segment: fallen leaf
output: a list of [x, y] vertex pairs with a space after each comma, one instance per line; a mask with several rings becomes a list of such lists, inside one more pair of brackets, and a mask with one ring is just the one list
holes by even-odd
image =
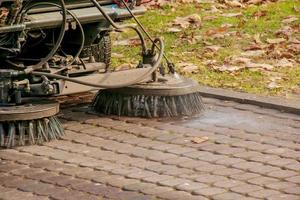
[[242, 52], [241, 54], [242, 56], [251, 57], [259, 57], [265, 55], [265, 51], [261, 50], [254, 50], [252, 51], [251, 49], [250, 51]]
[[282, 59], [275, 63], [275, 66], [278, 67], [292, 67], [295, 65], [287, 59], [285, 58]]
[[244, 57], [235, 57], [231, 58], [231, 63], [238, 64], [245, 64], [251, 62], [251, 59]]
[[213, 69], [217, 71], [224, 72], [229, 72], [231, 73], [236, 72], [240, 70], [246, 68], [243, 66], [239, 66], [224, 64], [226, 65], [218, 66], [213, 66]]
[[298, 18], [294, 16], [289, 16], [283, 20], [282, 19], [282, 23], [287, 24], [291, 23], [298, 20]]
[[175, 27], [170, 27], [172, 28], [169, 28], [168, 27], [167, 32], [172, 33], [177, 33], [182, 31], [183, 30]]
[[242, 7], [240, 8], [244, 7], [244, 5], [238, 1], [236, 0], [227, 0], [229, 1], [225, 0], [226, 5], [230, 6], [231, 7]]
[[269, 37], [266, 41], [268, 42], [266, 43], [273, 44], [277, 44], [287, 41], [283, 38], [279, 38], [269, 39]]
[[254, 4], [255, 5], [260, 4], [265, 0], [251, 0], [246, 3], [248, 4]]
[[272, 89], [271, 90], [280, 88], [280, 86], [274, 81], [273, 81], [269, 83], [267, 87], [268, 89]]
[[242, 13], [240, 12], [238, 13], [225, 13], [220, 16], [227, 17], [237, 17], [242, 16]]
[[191, 27], [196, 28], [197, 28], [201, 27], [202, 23], [201, 17], [197, 14], [193, 14], [185, 17], [176, 17], [176, 18], [171, 24], [172, 28], [182, 29], [186, 29]]
[[260, 38], [260, 34], [259, 33], [254, 35], [254, 40], [256, 44], [262, 44], [262, 42]]
[[247, 64], [246, 62], [246, 67], [252, 69], [250, 68], [254, 69], [252, 68], [261, 69], [268, 70], [270, 71], [274, 69], [274, 66], [270, 65], [271, 64], [260, 63], [256, 63], [248, 62]]
[[209, 140], [209, 138], [205, 136], [203, 137], [196, 137], [191, 140], [193, 143], [200, 144], [205, 142]]
[[180, 71], [183, 73], [197, 73], [199, 71], [199, 67], [197, 65], [190, 63], [178, 63], [178, 67], [180, 67]]
[[207, 46], [206, 45], [205, 50], [210, 50], [208, 51], [214, 52], [218, 51], [221, 47], [216, 45], [210, 45], [212, 46]]

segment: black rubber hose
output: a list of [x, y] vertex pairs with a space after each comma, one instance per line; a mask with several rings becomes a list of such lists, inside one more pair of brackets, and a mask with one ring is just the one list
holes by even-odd
[[118, 30], [127, 29], [131, 29], [135, 31], [138, 35], [141, 41], [142, 49], [143, 53], [146, 53], [147, 49], [145, 41], [143, 36], [141, 32], [136, 27], [128, 25], [125, 25], [121, 26], [117, 25], [105, 11], [99, 3], [95, 0], [90, 0], [94, 5], [101, 13], [104, 17], [114, 28]]
[[[75, 54], [74, 59], [65, 66], [64, 67], [64, 68], [69, 66], [73, 64], [75, 62], [76, 58], [78, 58], [84, 47], [85, 41], [85, 35], [84, 30], [82, 26], [82, 25], [79, 20], [74, 13], [67, 9], [66, 8], [67, 13], [71, 15], [71, 17], [75, 20], [79, 27], [81, 34], [81, 44], [79, 49], [77, 53]], [[61, 8], [61, 6], [55, 3], [47, 2], [42, 2], [38, 4], [41, 5], [50, 5], [55, 6], [59, 8]]]
[[49, 78], [60, 79], [88, 86], [93, 87], [99, 88], [112, 89], [125, 87], [138, 83], [146, 78], [146, 77], [151, 76], [151, 74], [157, 70], [161, 63], [163, 58], [164, 46], [164, 45], [163, 41], [159, 38], [158, 38], [154, 40], [154, 44], [159, 43], [160, 51], [157, 60], [150, 70], [141, 76], [133, 80], [126, 82], [128, 83], [119, 84], [113, 85], [115, 86], [107, 85], [95, 84], [93, 83], [82, 81], [72, 78], [55, 74], [48, 73], [42, 72], [38, 72], [34, 71], [30, 73], [33, 75], [40, 76], [45, 76]]
[[[151, 36], [147, 31], [145, 27], [143, 25], [136, 17], [131, 10], [127, 4], [124, 0], [120, 0], [124, 5], [126, 9], [133, 18], [138, 25], [141, 29], [146, 35], [150, 41], [154, 44], [155, 44], [155, 47], [158, 48], [159, 48], [154, 42], [153, 38]], [[167, 63], [171, 63], [167, 56], [164, 53], [164, 57], [167, 62]]]
[[[67, 13], [66, 6], [64, 0], [59, 0], [61, 5], [62, 15], [63, 16], [61, 28], [59, 36], [54, 46], [48, 55], [44, 58], [42, 58], [40, 62], [34, 65], [28, 67], [25, 71], [26, 73], [30, 73], [30, 72], [35, 70], [41, 67], [42, 66], [52, 58], [59, 48], [61, 43], [62, 43], [65, 33], [65, 25], [67, 22]], [[31, 5], [23, 9], [22, 8], [21, 18], [22, 20], [24, 16], [29, 10], [42, 4], [46, 2], [40, 2]]]

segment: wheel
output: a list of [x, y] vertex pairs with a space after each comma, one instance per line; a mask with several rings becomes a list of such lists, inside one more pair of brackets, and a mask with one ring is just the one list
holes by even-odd
[[97, 44], [92, 46], [91, 48], [92, 54], [97, 62], [102, 62], [106, 64], [106, 69], [108, 69], [110, 67], [111, 63], [111, 58], [112, 44], [110, 35], [104, 35], [97, 43]]

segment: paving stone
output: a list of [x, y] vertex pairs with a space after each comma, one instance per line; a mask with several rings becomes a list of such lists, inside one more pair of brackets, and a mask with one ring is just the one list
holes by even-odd
[[195, 191], [200, 189], [203, 188], [210, 187], [206, 184], [195, 182], [188, 181], [190, 182], [186, 182], [182, 184], [177, 185], [174, 187], [178, 190], [189, 192]]
[[279, 170], [277, 171], [273, 171], [267, 174], [268, 176], [280, 179], [282, 179], [298, 175], [299, 174], [293, 171], [287, 170]]
[[177, 157], [179, 158], [175, 157], [177, 158], [167, 159], [169, 160], [165, 160], [161, 163], [171, 165], [176, 165], [180, 166], [180, 164], [183, 164], [191, 162], [195, 162], [194, 160], [189, 158], [183, 157]]
[[203, 165], [195, 168], [196, 171], [203, 172], [207, 172], [205, 173], [212, 172], [218, 170], [220, 170], [226, 168], [225, 166], [221, 165], [209, 164], [205, 164], [207, 165]]
[[194, 173], [194, 171], [189, 169], [183, 168], [176, 168], [178, 169], [174, 169], [164, 172], [165, 175], [175, 176], [177, 177], [183, 174], [189, 174]]
[[165, 187], [161, 186], [152, 185], [152, 187], [144, 188], [141, 190], [141, 193], [149, 195], [154, 195], [155, 197], [155, 195], [171, 191], [173, 191], [173, 189], [169, 187]]
[[213, 196], [213, 198], [212, 196], [213, 200], [236, 200], [241, 199], [241, 200], [246, 198], [246, 197], [240, 194], [231, 192], [226, 192], [224, 193], [218, 194]]
[[255, 173], [257, 173], [263, 175], [264, 175], [273, 171], [277, 171], [281, 169], [277, 167], [273, 167], [268, 165], [262, 165], [262, 166], [249, 168], [248, 171]]
[[286, 165], [285, 168], [291, 170], [300, 171], [300, 162], [296, 162], [296, 163]]
[[272, 183], [280, 181], [279, 180], [274, 178], [266, 177], [259, 177], [255, 178], [247, 180], [247, 182], [253, 184], [261, 186], [264, 186], [268, 184], [268, 183]]
[[273, 195], [266, 198], [268, 200], [299, 200], [299, 196], [297, 195], [281, 194], [279, 195]]
[[103, 177], [108, 175], [107, 173], [99, 171], [87, 171], [89, 172], [84, 172], [76, 174], [76, 177], [88, 180], [93, 180], [93, 178], [98, 177]]
[[300, 184], [300, 174], [299, 176], [289, 177], [291, 178], [286, 178], [286, 180], [294, 183]]
[[244, 171], [238, 169], [228, 168], [224, 168], [222, 169], [216, 170], [212, 172], [212, 173], [216, 175], [227, 176], [235, 174], [240, 174], [244, 172]]
[[197, 151], [197, 150], [193, 148], [183, 147], [177, 146], [179, 147], [177, 147], [173, 149], [167, 149], [166, 152], [174, 154], [181, 155], [185, 153], [187, 153]]
[[250, 192], [249, 195], [250, 196], [258, 198], [264, 199], [270, 196], [277, 195], [275, 194], [279, 195], [282, 194], [278, 191], [274, 190], [263, 189], [265, 190], [256, 191], [254, 192]]
[[242, 185], [245, 183], [243, 182], [231, 179], [227, 180], [221, 181], [218, 182], [215, 182], [213, 185], [217, 187], [222, 188], [228, 189], [236, 186]]
[[178, 164], [179, 167], [192, 169], [196, 169], [197, 167], [201, 167], [201, 166], [209, 164], [210, 163], [198, 160], [189, 159], [189, 161], [187, 160], [186, 162], [182, 162]]
[[139, 193], [135, 192], [124, 191], [120, 191], [120, 192], [111, 193], [110, 195], [106, 196], [108, 199], [121, 200], [154, 200], [154, 197], [152, 197], [148, 195], [143, 195]]
[[259, 186], [247, 184], [242, 185], [230, 188], [231, 191], [246, 195], [246, 194], [250, 194], [248, 193], [261, 190], [263, 190], [263, 188]]
[[30, 193], [17, 190], [12, 190], [14, 191], [11, 191], [0, 193], [0, 199], [3, 200], [20, 200], [29, 199], [34, 196]]
[[86, 193], [87, 193], [98, 196], [102, 196], [106, 194], [107, 188], [106, 186], [100, 184], [89, 182], [85, 182], [87, 183], [84, 183], [73, 185], [72, 186], [73, 189]]
[[182, 200], [184, 199], [189, 200], [187, 199], [193, 200], [191, 199], [200, 200], [208, 200], [208, 198], [201, 196], [196, 196], [196, 197], [189, 194], [189, 193], [181, 191], [174, 190], [172, 191], [165, 192], [163, 193], [157, 194], [157, 198], [158, 197], [162, 199], [171, 200]]
[[283, 191], [286, 193], [290, 194], [299, 195], [300, 197], [300, 186], [296, 186], [298, 187], [293, 187], [285, 188]]
[[[92, 200], [95, 196], [90, 195], [83, 193], [79, 191], [73, 190], [69, 190], [71, 191], [65, 190], [67, 191], [62, 191], [58, 193], [55, 193], [51, 194], [51, 199], [56, 200], [87, 200], [85, 199], [90, 200], [88, 199]], [[100, 196], [96, 198], [98, 199], [97, 200], [105, 200]], [[93, 199], [95, 200], [97, 199]]]
[[228, 180], [226, 177], [217, 175], [203, 174], [205, 175], [199, 175], [196, 180], [197, 181], [202, 183], [206, 183], [211, 184], [216, 182]]
[[221, 188], [215, 187], [209, 187], [205, 188], [202, 188], [198, 190], [194, 190], [193, 193], [193, 194], [198, 195], [200, 195], [207, 196], [207, 197], [219, 194], [225, 193], [226, 191], [226, 190]]
[[254, 178], [260, 177], [261, 175], [253, 173], [246, 172], [244, 173], [238, 174], [234, 174], [229, 177], [231, 178], [242, 181], [248, 180]]
[[42, 180], [42, 181], [46, 183], [53, 184], [64, 187], [71, 187], [75, 185], [84, 183], [85, 181], [81, 179], [75, 179], [69, 176], [68, 176], [58, 175], [60, 176], [55, 176], [46, 178]]
[[173, 178], [172, 176], [164, 175], [156, 174], [158, 175], [154, 175], [149, 177], [142, 178], [143, 181], [157, 184], [158, 183], [161, 181], [170, 180], [168, 179], [173, 179]]
[[284, 181], [277, 181], [279, 182], [274, 182], [266, 184], [265, 186], [268, 188], [270, 188], [276, 190], [282, 190], [287, 188], [291, 188], [297, 186], [297, 185], [298, 184]]
[[11, 172], [15, 170], [27, 168], [27, 166], [26, 165], [22, 165], [15, 163], [9, 163], [4, 165], [0, 165], [0, 172], [5, 173]]
[[137, 183], [126, 185], [121, 189], [123, 189], [127, 191], [133, 191], [140, 192], [144, 189], [151, 188], [153, 188], [153, 184], [139, 182]]
[[214, 163], [221, 165], [231, 166], [231, 165], [243, 162], [245, 162], [245, 160], [239, 158], [235, 158], [229, 157], [224, 159], [218, 160]]
[[164, 181], [159, 181], [158, 184], [162, 186], [173, 187], [177, 186], [178, 185], [184, 184], [190, 181], [187, 181], [189, 180], [178, 178], [171, 178], [173, 179], [162, 180]]

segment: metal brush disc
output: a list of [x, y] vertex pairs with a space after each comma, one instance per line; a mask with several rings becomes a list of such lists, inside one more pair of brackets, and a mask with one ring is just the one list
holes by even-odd
[[114, 92], [121, 94], [131, 95], [164, 96], [177, 96], [189, 94], [198, 92], [199, 90], [199, 84], [195, 81], [194, 80], [182, 77], [178, 77], [175, 75], [167, 75], [165, 76], [160, 78], [160, 81], [156, 82], [142, 83], [122, 88], [109, 90], [109, 91]]
[[56, 115], [59, 111], [59, 104], [55, 102], [51, 101], [43, 100], [32, 100], [27, 103], [26, 102], [22, 105], [14, 106], [0, 106], [0, 122], [9, 121], [14, 121], [31, 120], [44, 118], [49, 117]]
[[190, 79], [178, 77], [175, 75], [167, 75], [169, 76], [160, 77], [158, 82], [154, 82], [142, 83], [127, 87], [118, 89], [104, 90], [100, 90], [93, 101], [93, 108], [96, 112], [103, 113], [108, 115], [112, 114], [122, 116], [146, 117], [150, 118], [155, 117], [168, 117], [189, 116], [200, 113], [204, 110], [203, 102], [199, 91], [199, 87], [198, 83]]
[[16, 146], [20, 146], [38, 144], [61, 138], [64, 133], [64, 131], [59, 121], [55, 116], [59, 111], [59, 104], [55, 102], [47, 100], [37, 99], [28, 99], [23, 105], [13, 106], [0, 106], [0, 147], [11, 148]]

